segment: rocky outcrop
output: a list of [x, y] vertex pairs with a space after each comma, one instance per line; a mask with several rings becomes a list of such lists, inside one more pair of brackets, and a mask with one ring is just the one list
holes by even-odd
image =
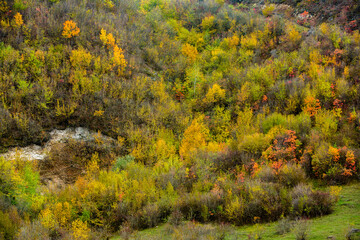
[[60, 143], [64, 143], [71, 139], [77, 141], [93, 141], [97, 140], [105, 142], [114, 142], [115, 140], [100, 133], [98, 133], [82, 127], [78, 127], [76, 128], [68, 128], [64, 130], [59, 130], [55, 129], [50, 132], [50, 138], [48, 142], [43, 146], [35, 145], [35, 144], [20, 148], [13, 148], [9, 150], [9, 151], [5, 153], [0, 155], [6, 159], [11, 160], [18, 158], [31, 161], [34, 160], [44, 160], [48, 155], [54, 145]]

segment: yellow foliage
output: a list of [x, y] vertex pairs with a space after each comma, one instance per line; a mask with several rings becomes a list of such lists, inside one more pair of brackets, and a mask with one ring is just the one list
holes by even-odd
[[207, 103], [214, 103], [225, 99], [225, 90], [221, 88], [218, 84], [215, 83], [208, 91], [205, 97], [204, 102]]
[[220, 5], [223, 5], [225, 2], [225, 0], [216, 0], [216, 3]]
[[209, 142], [207, 146], [206, 145], [205, 150], [206, 152], [217, 153], [223, 151], [224, 151], [225, 147], [226, 149], [226, 144], [222, 143], [213, 142]]
[[320, 32], [324, 35], [328, 35], [330, 32], [330, 28], [328, 24], [326, 23], [322, 23], [319, 27]]
[[355, 42], [357, 45], [360, 44], [360, 35], [359, 30], [355, 30], [353, 33], [353, 37]]
[[107, 34], [105, 29], [104, 31], [103, 27], [100, 32], [100, 40], [102, 41], [103, 45], [106, 45], [107, 43]]
[[131, 155], [137, 159], [139, 159], [143, 160], [147, 158], [147, 153], [148, 151], [145, 145], [144, 147], [143, 144], [139, 143], [132, 149], [131, 154]]
[[115, 39], [112, 33], [107, 34], [106, 31], [107, 30], [101, 29], [100, 36], [100, 40], [102, 41], [103, 45], [107, 45], [109, 49], [110, 48], [115, 48]]
[[125, 59], [123, 52], [123, 50], [116, 45], [115, 44], [113, 56], [112, 61], [113, 59], [113, 65], [114, 67], [118, 67], [118, 75], [120, 75], [124, 72], [125, 68], [127, 65], [127, 61]]
[[236, 35], [231, 36], [233, 37], [224, 38], [223, 42], [221, 44], [222, 48], [226, 49], [230, 49], [236, 47], [240, 42], [240, 38]]
[[212, 110], [214, 111], [213, 115], [211, 119], [211, 126], [210, 128], [213, 136], [212, 136], [215, 141], [220, 142], [226, 142], [230, 134], [230, 130], [231, 116], [230, 111], [225, 109], [224, 107], [217, 106]]
[[350, 75], [349, 71], [349, 67], [347, 66], [345, 66], [344, 69], [344, 73], [343, 74], [345, 79], [348, 79]]
[[[235, 198], [228, 203], [225, 207], [225, 213], [228, 219], [234, 221], [238, 221], [239, 218], [240, 220], [244, 212], [244, 204], [239, 199], [236, 195]], [[232, 196], [231, 195], [230, 192], [228, 195]]]
[[330, 195], [334, 197], [336, 201], [339, 199], [340, 194], [342, 190], [342, 187], [340, 186], [330, 186]]
[[[221, 56], [221, 55], [225, 53], [223, 50], [217, 47], [218, 48], [213, 48], [215, 49], [211, 50], [211, 55], [215, 57]], [[216, 57], [215, 59], [217, 59]]]
[[107, 42], [108, 48], [113, 47], [111, 48], [115, 48], [115, 38], [114, 38], [112, 33], [109, 33], [107, 36]]
[[48, 208], [46, 208], [40, 212], [40, 216], [39, 218], [41, 223], [45, 228], [50, 229], [54, 229], [56, 225], [56, 220], [54, 215], [52, 211]]
[[181, 50], [182, 54], [186, 56], [186, 58], [187, 56], [190, 62], [194, 62], [196, 59], [198, 55], [198, 51], [197, 51], [196, 47], [194, 47], [191, 45], [187, 43], [185, 44], [184, 44]]
[[252, 32], [251, 34], [244, 36], [241, 37], [241, 41], [240, 42], [243, 48], [244, 47], [246, 49], [250, 49], [252, 50], [256, 49], [258, 45], [258, 41], [256, 33]]
[[164, 82], [165, 81], [154, 81], [150, 88], [151, 88], [151, 92], [154, 96], [156, 100], [160, 103], [164, 103], [164, 104], [168, 102], [169, 96], [166, 91], [166, 86]]
[[57, 99], [57, 104], [55, 108], [56, 112], [56, 116], [60, 117], [61, 116], [67, 117], [71, 116], [74, 112], [77, 106], [77, 104], [72, 102], [72, 103], [68, 104], [70, 105], [65, 104], [62, 100], [61, 103], [62, 103], [60, 106], [60, 101], [58, 100]]
[[287, 41], [288, 39], [291, 43], [295, 44], [298, 43], [301, 39], [301, 34], [296, 30], [294, 26], [290, 25], [287, 25], [289, 26], [286, 29], [286, 35]]
[[311, 51], [309, 56], [310, 60], [310, 62], [312, 62], [316, 64], [318, 64], [322, 62], [322, 56], [318, 50], [314, 50], [312, 51]]
[[[95, 139], [96, 144], [99, 145], [103, 145], [104, 143], [103, 138], [102, 138], [100, 130], [99, 129], [97, 133], [93, 135]], [[98, 163], [99, 161], [98, 153], [96, 153], [92, 155], [92, 160], [96, 160]]]
[[241, 87], [241, 88], [242, 89], [238, 90], [237, 99], [237, 103], [241, 105], [244, 105], [250, 97], [250, 92], [251, 86], [250, 82], [245, 82]]
[[245, 136], [240, 143], [238, 147], [242, 150], [248, 152], [256, 154], [256, 153], [261, 154], [267, 148], [268, 148], [271, 142], [271, 136], [265, 135], [261, 133], [256, 133], [249, 135], [245, 135]]
[[29, 125], [29, 119], [26, 115], [19, 113], [14, 113], [13, 115], [12, 113], [12, 118], [15, 120], [16, 126], [20, 129], [27, 131], [28, 131]]
[[76, 192], [81, 198], [85, 198], [87, 195], [87, 191], [86, 191], [88, 188], [89, 183], [88, 182], [84, 177], [78, 177], [78, 178], [74, 184], [74, 185]]
[[79, 219], [76, 219], [76, 220], [72, 222], [72, 228], [71, 226], [72, 234], [75, 240], [87, 240], [89, 237], [89, 233], [90, 229], [88, 227], [86, 223]]
[[98, 174], [100, 170], [98, 163], [100, 161], [99, 158], [97, 151], [95, 154], [93, 154], [91, 159], [87, 166], [87, 171], [86, 175], [88, 179], [92, 178]]
[[13, 26], [16, 28], [20, 28], [23, 24], [24, 23], [23, 20], [22, 16], [19, 12], [17, 13], [16, 13], [14, 17]]
[[104, 0], [104, 6], [108, 8], [108, 9], [112, 9], [115, 5], [111, 0]]
[[45, 60], [45, 52], [41, 50], [36, 50], [35, 55], [36, 58], [42, 62], [46, 61]]
[[66, 226], [71, 217], [71, 207], [69, 203], [68, 202], [60, 203], [61, 202], [54, 204], [53, 209], [54, 215], [57, 221], [60, 225], [61, 226]]
[[157, 160], [163, 160], [168, 159], [174, 156], [175, 156], [175, 147], [171, 145], [166, 143], [163, 139], [160, 139], [156, 141], [154, 147], [154, 152], [157, 158]]
[[103, 116], [104, 111], [102, 110], [96, 110], [93, 115], [97, 117], [99, 117]]
[[10, 24], [8, 20], [1, 20], [0, 22], [0, 26], [3, 28], [7, 28], [10, 27]]
[[180, 148], [179, 150], [180, 156], [181, 156], [186, 159], [190, 156], [192, 152], [206, 145], [206, 141], [210, 132], [203, 122], [203, 117], [199, 117], [199, 118], [194, 119], [189, 127], [185, 130], [183, 138], [181, 142]]
[[241, 110], [238, 114], [237, 123], [236, 134], [238, 139], [241, 139], [246, 135], [252, 132], [253, 131], [253, 127], [252, 125], [254, 121], [253, 118], [253, 113], [252, 109], [247, 107], [242, 112]]
[[172, 169], [179, 169], [183, 166], [183, 162], [176, 156], [165, 160], [160, 160], [157, 162], [156, 163], [153, 169], [154, 172], [158, 175], [162, 173], [167, 173]]
[[205, 17], [202, 21], [201, 25], [204, 30], [209, 30], [213, 28], [214, 24], [215, 17], [213, 16], [209, 16]]
[[85, 68], [89, 67], [93, 57], [91, 54], [81, 47], [80, 48], [76, 50], [72, 50], [71, 54], [70, 59], [71, 66], [77, 69], [78, 68]]
[[124, 145], [125, 141], [125, 138], [124, 138], [120, 136], [117, 137], [117, 142], [120, 147]]
[[8, 12], [9, 6], [8, 8], [7, 1], [0, 1], [0, 13], [4, 13]]
[[273, 12], [275, 9], [275, 4], [269, 4], [271, 5], [266, 5], [263, 9], [262, 11], [263, 15], [267, 17], [273, 14]]
[[71, 38], [71, 37], [79, 35], [80, 31], [81, 30], [77, 27], [75, 22], [71, 20], [67, 20], [69, 21], [65, 21], [63, 25], [64, 25], [63, 31], [62, 34], [65, 38]]
[[237, 35], [233, 35], [230, 39], [229, 37], [229, 43], [230, 47], [234, 47], [238, 45], [240, 42], [240, 40], [238, 36]]

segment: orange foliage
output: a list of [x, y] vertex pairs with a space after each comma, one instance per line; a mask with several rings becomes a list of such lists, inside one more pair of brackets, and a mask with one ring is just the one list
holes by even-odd
[[309, 96], [305, 98], [305, 102], [304, 106], [303, 111], [308, 114], [312, 117], [316, 115], [319, 109], [320, 110], [321, 108], [320, 101], [311, 96]]
[[63, 25], [64, 25], [63, 31], [62, 34], [65, 38], [73, 38], [71, 37], [75, 36], [79, 35], [80, 31], [80, 30], [76, 25], [76, 23], [71, 20], [67, 20], [69, 21], [65, 21]]
[[295, 134], [295, 131], [290, 130], [286, 130], [288, 131], [283, 135], [279, 136], [275, 139], [273, 143], [263, 154], [263, 155], [266, 159], [271, 161], [274, 162], [278, 161], [285, 162], [292, 161], [298, 163], [299, 161], [298, 155], [299, 151], [297, 148], [297, 138]]
[[332, 157], [334, 162], [338, 162], [340, 158], [340, 156], [339, 149], [335, 148], [330, 146], [329, 149], [329, 153]]

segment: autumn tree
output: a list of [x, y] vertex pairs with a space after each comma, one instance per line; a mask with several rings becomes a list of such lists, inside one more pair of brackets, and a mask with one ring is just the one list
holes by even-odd
[[64, 25], [62, 35], [65, 38], [71, 38], [75, 36], [78, 36], [80, 32], [80, 30], [77, 26], [75, 22], [71, 20], [67, 20], [69, 21], [65, 21], [63, 25]]
[[203, 121], [203, 116], [197, 118], [195, 118], [187, 129], [185, 130], [183, 138], [181, 142], [180, 148], [179, 150], [180, 156], [181, 156], [185, 159], [189, 158], [191, 155], [191, 153], [200, 148], [205, 146], [208, 138], [209, 132], [209, 130], [205, 125]]

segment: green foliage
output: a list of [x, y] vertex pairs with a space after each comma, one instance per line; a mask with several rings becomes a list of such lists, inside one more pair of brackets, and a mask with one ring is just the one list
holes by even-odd
[[315, 121], [315, 126], [316, 128], [321, 134], [323, 136], [325, 140], [329, 140], [333, 138], [336, 133], [338, 126], [338, 122], [334, 115], [330, 112], [325, 110], [324, 111], [320, 111], [316, 116]]
[[133, 161], [134, 161], [135, 158], [134, 157], [130, 155], [127, 155], [123, 157], [119, 157], [116, 161], [113, 167], [114, 170], [121, 170], [125, 169], [127, 165]]
[[285, 127], [287, 122], [286, 118], [281, 114], [277, 113], [273, 113], [273, 114], [269, 116], [263, 121], [262, 125], [262, 129], [265, 134], [269, 132], [270, 129], [276, 126], [281, 126]]
[[240, 143], [239, 148], [241, 150], [252, 153], [257, 154], [261, 154], [270, 144], [271, 138], [268, 136], [261, 133], [254, 133], [256, 134], [249, 135], [244, 137], [243, 141]]

